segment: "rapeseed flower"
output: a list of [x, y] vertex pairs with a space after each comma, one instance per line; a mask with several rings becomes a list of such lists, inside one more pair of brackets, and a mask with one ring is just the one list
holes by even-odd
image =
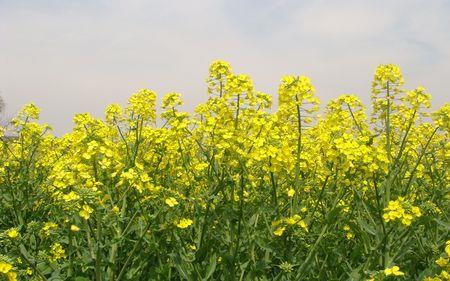
[[291, 188], [291, 190], [290, 188], [287, 192], [288, 197], [293, 197], [295, 194], [295, 190]]
[[79, 215], [86, 220], [88, 220], [89, 219], [91, 214], [92, 214], [93, 210], [90, 206], [85, 204], [85, 206], [84, 204], [81, 210], [80, 209]]
[[6, 234], [9, 238], [14, 239], [18, 237], [19, 235], [19, 233], [17, 229], [15, 228], [13, 228], [8, 230], [7, 229]]
[[171, 197], [170, 197], [166, 199], [165, 202], [169, 207], [174, 207], [174, 206], [179, 204], [177, 200], [175, 198]]
[[194, 222], [190, 219], [184, 218], [182, 219], [175, 225], [179, 228], [184, 229], [192, 225], [193, 223]]
[[404, 274], [400, 269], [398, 266], [395, 265], [389, 268], [387, 268], [384, 270], [384, 274], [387, 276], [403, 276]]
[[2, 261], [0, 261], [0, 273], [4, 273], [5, 274], [9, 272], [10, 272], [10, 271], [13, 267], [12, 265], [6, 262]]
[[274, 231], [274, 235], [279, 236], [281, 236], [284, 232], [286, 229], [286, 227], [280, 227], [278, 228]]
[[52, 245], [50, 251], [49, 251], [51, 256], [49, 258], [50, 261], [55, 262], [61, 259], [65, 258], [65, 251], [60, 243], [57, 242]]
[[73, 232], [77, 232], [81, 229], [77, 226], [72, 224], [70, 227], [70, 230]]

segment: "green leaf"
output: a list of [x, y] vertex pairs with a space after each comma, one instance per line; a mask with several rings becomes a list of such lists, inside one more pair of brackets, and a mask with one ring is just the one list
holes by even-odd
[[209, 265], [206, 272], [206, 276], [202, 279], [205, 280], [209, 280], [209, 279], [213, 274], [215, 271], [217, 263], [217, 257], [215, 253], [214, 255], [210, 257]]
[[376, 232], [375, 229], [368, 224], [363, 220], [360, 218], [357, 219], [358, 223], [363, 230], [368, 233], [374, 236], [376, 236]]
[[86, 277], [80, 276], [76, 276], [78, 277], [74, 277], [73, 281], [90, 281], [90, 279]]

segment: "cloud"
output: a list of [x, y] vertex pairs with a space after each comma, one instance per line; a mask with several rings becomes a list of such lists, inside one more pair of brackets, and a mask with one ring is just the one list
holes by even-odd
[[242, 1], [232, 0], [188, 2], [184, 1], [104, 0], [86, 1], [24, 0], [0, 1], [0, 64], [0, 90], [11, 114], [30, 101], [35, 101], [42, 109], [42, 120], [53, 125], [57, 134], [70, 131], [72, 115], [78, 112], [90, 112], [99, 117], [108, 103], [117, 102], [124, 103], [132, 92], [144, 87], [155, 90], [160, 96], [173, 90], [183, 93], [187, 111], [206, 99], [206, 86], [204, 81], [209, 63], [218, 57], [230, 61], [236, 72], [251, 74], [258, 89], [275, 94], [280, 77], [285, 74], [305, 74], [311, 77], [322, 100], [326, 101], [343, 93], [357, 93], [364, 101], [369, 102], [370, 84], [375, 67], [380, 63], [392, 62], [400, 65], [410, 88], [422, 84], [429, 89], [437, 106], [449, 101], [446, 89], [450, 88], [450, 22], [450, 6], [444, 1], [395, 0], [361, 1], [344, 0], [328, 1], [294, 1], [284, 0]]

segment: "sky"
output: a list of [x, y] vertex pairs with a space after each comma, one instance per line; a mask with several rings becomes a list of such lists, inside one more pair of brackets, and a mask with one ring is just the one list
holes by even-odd
[[280, 77], [287, 74], [310, 76], [322, 104], [344, 93], [357, 94], [368, 106], [370, 101], [370, 86], [377, 64], [394, 63], [399, 65], [406, 81], [405, 88], [410, 89], [423, 85], [432, 95], [434, 109], [450, 101], [450, 0], [367, 0], [363, 1], [341, 0], [326, 1], [316, 0], [261, 0], [257, 1], [235, 0], [156, 1], [148, 0], [0, 0], [0, 93], [6, 104], [5, 118], [13, 116], [26, 103], [33, 102], [41, 108], [41, 121], [52, 125], [55, 135], [71, 131], [73, 114], [87, 112], [102, 118], [105, 107], [111, 103], [125, 104], [130, 95], [144, 87], [156, 92], [160, 98], [166, 93], [175, 91], [182, 93], [185, 103], [184, 109], [190, 111], [207, 99], [206, 82], [209, 64], [214, 60], [221, 59], [230, 62], [235, 73], [245, 73], [252, 77], [256, 89], [274, 95], [275, 100]]

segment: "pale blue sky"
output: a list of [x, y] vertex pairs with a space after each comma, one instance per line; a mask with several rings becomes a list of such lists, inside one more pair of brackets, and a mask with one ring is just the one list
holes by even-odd
[[381, 63], [397, 63], [402, 69], [409, 89], [423, 84], [433, 96], [435, 108], [449, 101], [450, 77], [450, 1], [437, 0], [309, 1], [267, 0], [253, 1], [219, 0], [182, 1], [106, 0], [0, 0], [0, 95], [4, 98], [10, 116], [26, 103], [32, 101], [42, 108], [42, 121], [54, 126], [57, 135], [71, 129], [73, 114], [81, 112], [89, 112], [100, 118], [107, 104], [118, 102], [124, 104], [131, 93], [143, 87], [156, 91], [160, 97], [171, 90], [182, 93], [186, 103], [185, 110], [192, 110], [196, 104], [206, 99], [206, 86], [204, 82], [210, 62], [215, 59], [228, 59], [236, 72], [251, 75], [257, 88], [274, 95], [281, 76], [285, 74], [304, 74], [310, 76], [323, 103], [343, 93], [355, 93], [365, 101], [369, 101], [371, 79], [376, 66]]

